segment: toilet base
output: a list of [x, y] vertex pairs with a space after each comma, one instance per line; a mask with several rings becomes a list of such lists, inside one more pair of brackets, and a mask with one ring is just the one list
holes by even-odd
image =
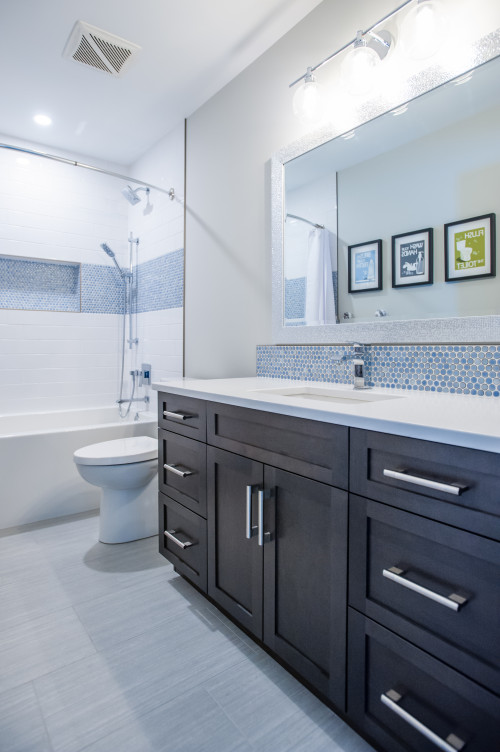
[[122, 489], [101, 488], [101, 497], [99, 533], [99, 541], [103, 543], [112, 544], [128, 542], [152, 536], [158, 534], [158, 485], [157, 478], [155, 475], [148, 484], [140, 488]]

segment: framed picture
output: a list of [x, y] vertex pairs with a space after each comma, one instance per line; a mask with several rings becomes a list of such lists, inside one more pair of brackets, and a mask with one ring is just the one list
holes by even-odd
[[494, 276], [496, 272], [495, 233], [495, 213], [445, 224], [445, 281], [459, 281]]
[[354, 293], [382, 289], [382, 240], [376, 240], [354, 245], [348, 246], [348, 293]]
[[402, 287], [427, 284], [432, 284], [433, 280], [433, 231], [431, 227], [418, 231], [392, 236], [392, 287]]

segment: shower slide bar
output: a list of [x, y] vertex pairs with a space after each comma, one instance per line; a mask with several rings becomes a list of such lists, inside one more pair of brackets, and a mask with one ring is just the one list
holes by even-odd
[[287, 213], [285, 218], [292, 218], [306, 223], [318, 229], [325, 229], [325, 226], [320, 224], [315, 223], [309, 220], [294, 214]]
[[149, 184], [138, 179], [117, 173], [98, 167], [90, 165], [63, 157], [23, 147], [16, 146], [4, 143], [0, 143], [0, 148], [16, 151], [23, 153], [41, 157], [73, 166], [83, 168], [125, 180], [125, 181], [148, 187], [160, 192], [165, 193], [169, 196], [170, 200], [174, 200], [175, 196], [175, 191], [173, 187], [168, 190]]

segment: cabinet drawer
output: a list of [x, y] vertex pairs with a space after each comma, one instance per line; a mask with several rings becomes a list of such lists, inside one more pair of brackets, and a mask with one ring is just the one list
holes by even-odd
[[383, 624], [500, 694], [500, 543], [359, 497], [350, 496], [350, 567], [349, 604]]
[[440, 749], [450, 752], [461, 749], [465, 752], [498, 752], [500, 748], [500, 699], [454, 670], [372, 621], [349, 608], [349, 651], [348, 714], [358, 727], [378, 743], [385, 752], [435, 752]]
[[206, 405], [204, 401], [198, 399], [180, 395], [160, 392], [158, 396], [158, 417], [159, 427], [201, 441], [206, 441]]
[[417, 513], [477, 533], [500, 540], [500, 461], [498, 454], [386, 434], [351, 429], [351, 457], [350, 488], [351, 492]]
[[291, 472], [347, 490], [348, 476], [348, 429], [345, 427], [245, 408], [209, 402], [207, 406], [207, 439], [209, 444], [273, 466]]
[[206, 520], [166, 496], [159, 494], [159, 549], [161, 554], [172, 563], [177, 571], [191, 581], [205, 593], [207, 589], [207, 543]]
[[158, 435], [159, 443], [159, 487], [161, 491], [201, 516], [206, 517], [206, 445], [171, 432], [160, 430]]

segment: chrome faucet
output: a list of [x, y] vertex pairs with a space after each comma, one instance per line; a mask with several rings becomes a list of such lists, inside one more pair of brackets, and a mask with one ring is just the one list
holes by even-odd
[[353, 388], [357, 390], [371, 389], [371, 387], [365, 384], [365, 377], [364, 344], [355, 342], [350, 343], [354, 347], [353, 366]]

